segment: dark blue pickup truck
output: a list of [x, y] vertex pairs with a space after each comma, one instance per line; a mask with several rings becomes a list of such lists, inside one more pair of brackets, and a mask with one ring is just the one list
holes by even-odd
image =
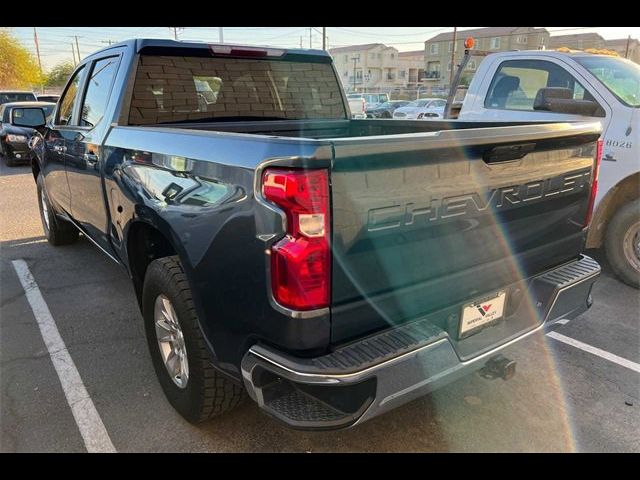
[[54, 245], [73, 243], [81, 232], [130, 275], [142, 311], [151, 357], [164, 392], [172, 405], [190, 422], [202, 421], [233, 408], [247, 394], [267, 413], [295, 428], [324, 429], [354, 426], [494, 361], [503, 348], [563, 318], [574, 318], [591, 306], [591, 289], [601, 269], [595, 261], [582, 255], [597, 183], [600, 127], [598, 123], [503, 123], [351, 119], [346, 98], [329, 55], [322, 51], [278, 49], [139, 39], [113, 45], [86, 58], [74, 71], [51, 119], [31, 144], [38, 157], [32, 165], [46, 238]]

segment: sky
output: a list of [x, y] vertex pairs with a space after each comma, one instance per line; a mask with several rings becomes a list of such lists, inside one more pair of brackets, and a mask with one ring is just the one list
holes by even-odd
[[[116, 42], [131, 38], [174, 38], [174, 31], [169, 27], [37, 27], [43, 69], [47, 71], [60, 62], [69, 61], [73, 62], [72, 46], [77, 42], [81, 57], [85, 57], [95, 51], [108, 45], [109, 41]], [[383, 43], [396, 48], [400, 51], [418, 50], [424, 48], [424, 41], [442, 32], [452, 31], [453, 27], [327, 27], [328, 48], [367, 43]], [[322, 27], [223, 27], [224, 42], [253, 45], [267, 45], [293, 48], [301, 45], [305, 48], [322, 48]], [[571, 34], [596, 32], [606, 39], [625, 38], [629, 35], [633, 38], [640, 38], [640, 27], [546, 27], [552, 35]], [[178, 27], [178, 39], [183, 40], [196, 40], [215, 43], [219, 41], [219, 27]], [[21, 43], [35, 54], [34, 27], [16, 27], [11, 29]], [[459, 30], [481, 27], [458, 27]]]

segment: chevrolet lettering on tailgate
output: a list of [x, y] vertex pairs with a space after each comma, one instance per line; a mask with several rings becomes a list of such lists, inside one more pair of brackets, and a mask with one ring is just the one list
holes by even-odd
[[491, 209], [504, 209], [554, 196], [564, 196], [590, 186], [591, 169], [565, 175], [521, 184], [495, 188], [484, 194], [476, 192], [437, 199], [433, 197], [426, 202], [376, 208], [368, 210], [368, 231], [374, 231], [413, 225], [419, 221], [434, 222], [450, 218], [463, 216], [472, 217]]

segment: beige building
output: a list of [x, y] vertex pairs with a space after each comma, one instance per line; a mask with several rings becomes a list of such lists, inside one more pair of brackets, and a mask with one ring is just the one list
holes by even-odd
[[549, 42], [549, 48], [554, 49], [565, 47], [574, 50], [583, 50], [592, 48], [597, 49], [605, 48], [605, 39], [596, 33], [581, 33], [583, 34], [560, 35], [550, 37]]
[[[622, 39], [614, 39], [606, 41], [605, 48], [616, 51], [621, 57], [625, 57], [635, 62], [636, 63], [640, 64], [640, 41], [637, 39], [630, 39], [624, 38]], [[627, 43], [628, 45], [628, 51], [627, 48]]]
[[[423, 85], [430, 88], [434, 91], [448, 88], [452, 73], [455, 74], [456, 67], [461, 61], [464, 54], [464, 42], [466, 38], [473, 37], [475, 41], [474, 49], [489, 51], [534, 50], [547, 48], [550, 36], [548, 31], [544, 28], [522, 27], [489, 27], [479, 29], [461, 30], [457, 32], [455, 47], [453, 43], [453, 32], [442, 33], [426, 41], [424, 52], [425, 74]], [[475, 57], [470, 60], [462, 77], [463, 83], [469, 82], [484, 57]], [[451, 62], [451, 56], [455, 48], [455, 54], [453, 68]]]
[[388, 92], [396, 89], [415, 88], [418, 84], [423, 73], [424, 65], [423, 51], [405, 52], [400, 52], [395, 48], [379, 43], [368, 44], [334, 48], [329, 50], [339, 76], [346, 91]]
[[640, 63], [640, 42], [636, 39], [630, 39], [624, 38], [618, 39], [606, 40], [596, 33], [582, 33], [584, 34], [565, 35], [551, 36], [549, 44], [551, 48], [557, 48], [566, 47], [573, 50], [600, 49], [604, 49], [616, 51], [623, 59], [625, 56], [636, 63]]

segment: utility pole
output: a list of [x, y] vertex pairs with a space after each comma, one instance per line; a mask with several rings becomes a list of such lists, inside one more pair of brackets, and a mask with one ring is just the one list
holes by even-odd
[[169, 27], [174, 33], [174, 38], [177, 42], [178, 38], [178, 30], [180, 30], [183, 28], [181, 27]]
[[628, 58], [630, 44], [630, 40], [631, 38], [629, 34], [628, 37], [626, 44], [625, 53], [625, 58]]
[[219, 27], [219, 41], [220, 43], [224, 43], [223, 31], [223, 27]]
[[311, 50], [312, 46], [312, 31], [313, 27], [309, 27], [309, 47]]
[[326, 27], [322, 27], [322, 49], [325, 50], [326, 50]]
[[[39, 48], [38, 38], [37, 34], [36, 27], [34, 27], [34, 38], [37, 55], [39, 68], [40, 75], [42, 78], [42, 69], [40, 53]], [[41, 84], [41, 93], [44, 93], [44, 84]]]
[[453, 34], [453, 42], [451, 58], [450, 80], [450, 89], [451, 89], [453, 85], [454, 69], [455, 57], [456, 47], [457, 27], [454, 27]]
[[79, 36], [75, 35], [75, 41], [77, 53], [78, 63], [81, 59], [81, 57], [78, 44], [78, 37]]
[[300, 47], [302, 50], [303, 46], [303, 38], [304, 37], [300, 36]]
[[101, 41], [100, 43], [108, 44], [109, 46], [113, 43], [111, 39], [109, 39], [105, 41]]
[[76, 61], [76, 57], [75, 50], [73, 42], [71, 42], [72, 50], [73, 59], [74, 63], [74, 67], [76, 66], [78, 62]]
[[356, 84], [356, 64], [359, 60], [359, 58], [357, 57], [352, 57], [353, 63], [354, 61], [353, 76], [353, 88], [354, 92], [357, 91]]

